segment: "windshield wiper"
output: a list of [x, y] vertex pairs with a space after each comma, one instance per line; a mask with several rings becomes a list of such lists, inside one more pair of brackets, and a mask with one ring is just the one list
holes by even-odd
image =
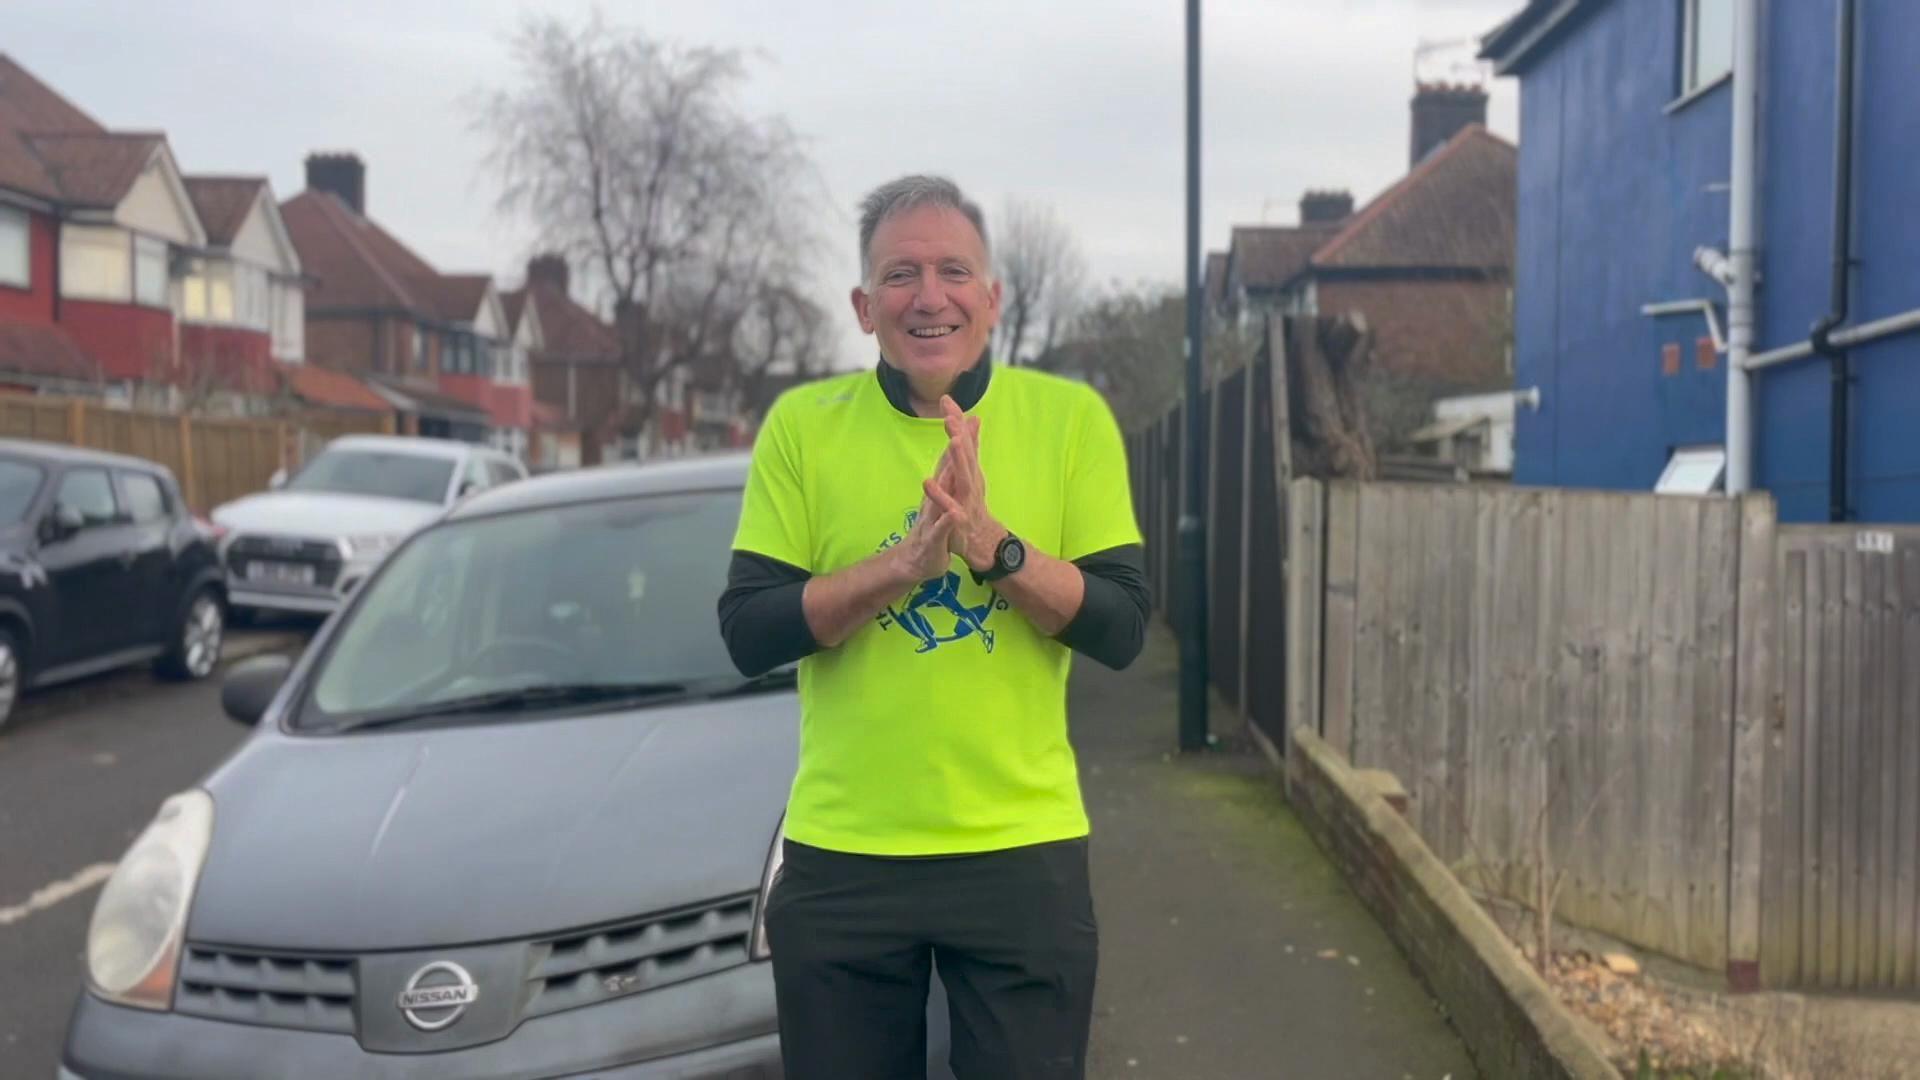
[[729, 681], [710, 696], [716, 698], [742, 696], [771, 691], [794, 689], [797, 685], [798, 667], [790, 665], [769, 671], [757, 676], [747, 677]]
[[625, 683], [538, 684], [396, 708], [366, 715], [326, 729], [333, 734], [397, 725], [432, 718], [536, 711], [566, 706], [633, 701], [687, 693], [687, 684], [676, 682], [633, 682]]

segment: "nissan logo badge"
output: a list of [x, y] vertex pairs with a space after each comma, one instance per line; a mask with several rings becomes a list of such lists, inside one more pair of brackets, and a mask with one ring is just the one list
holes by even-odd
[[479, 996], [479, 988], [465, 969], [458, 964], [446, 961], [439, 961], [426, 965], [414, 974], [398, 997], [398, 1007], [411, 1025], [422, 1031], [436, 1031], [447, 1027], [456, 1022]]

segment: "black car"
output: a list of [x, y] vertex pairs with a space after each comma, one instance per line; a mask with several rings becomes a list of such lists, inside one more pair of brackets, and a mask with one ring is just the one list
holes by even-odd
[[171, 471], [151, 461], [46, 443], [0, 439], [0, 726], [4, 726], [21, 692], [139, 662], [156, 661], [162, 674], [187, 680], [208, 676], [218, 664], [225, 626], [225, 583], [212, 530], [190, 514]]

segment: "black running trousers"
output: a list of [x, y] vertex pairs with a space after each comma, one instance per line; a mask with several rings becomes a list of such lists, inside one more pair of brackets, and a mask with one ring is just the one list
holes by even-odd
[[948, 998], [952, 1045], [949, 1059], [957, 1080], [1080, 1080], [1084, 1075], [1096, 973], [1098, 937], [1088, 875], [1088, 841], [1082, 838], [978, 854], [901, 858], [846, 854], [786, 841], [783, 867], [770, 895], [766, 923], [775, 979], [784, 1072], [788, 1080], [919, 1080], [927, 1075], [927, 1006], [931, 973], [936, 965]]

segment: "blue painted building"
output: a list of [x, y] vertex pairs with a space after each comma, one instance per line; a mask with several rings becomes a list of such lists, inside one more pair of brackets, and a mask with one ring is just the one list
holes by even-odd
[[[1726, 291], [1694, 263], [1696, 248], [1728, 250], [1734, 15], [1738, 0], [1535, 0], [1483, 40], [1483, 54], [1521, 85], [1515, 289], [1515, 387], [1539, 389], [1539, 407], [1516, 418], [1515, 479], [1519, 483], [1649, 490], [1679, 452], [1724, 444], [1728, 356], [1712, 340], [1726, 331]], [[1773, 354], [1808, 341], [1812, 326], [1829, 311], [1834, 258], [1839, 0], [1759, 0], [1758, 284], [1754, 353]], [[1753, 370], [1753, 481], [1776, 495], [1785, 521], [1828, 520], [1835, 430], [1845, 448], [1844, 514], [1855, 520], [1920, 522], [1920, 330], [1903, 330], [1845, 349], [1852, 380], [1844, 422], [1835, 424], [1830, 359], [1816, 354]], [[1849, 307], [1844, 328], [1920, 310], [1920, 4], [1910, 0], [1855, 0]], [[1712, 317], [1678, 302], [1709, 300]]]

